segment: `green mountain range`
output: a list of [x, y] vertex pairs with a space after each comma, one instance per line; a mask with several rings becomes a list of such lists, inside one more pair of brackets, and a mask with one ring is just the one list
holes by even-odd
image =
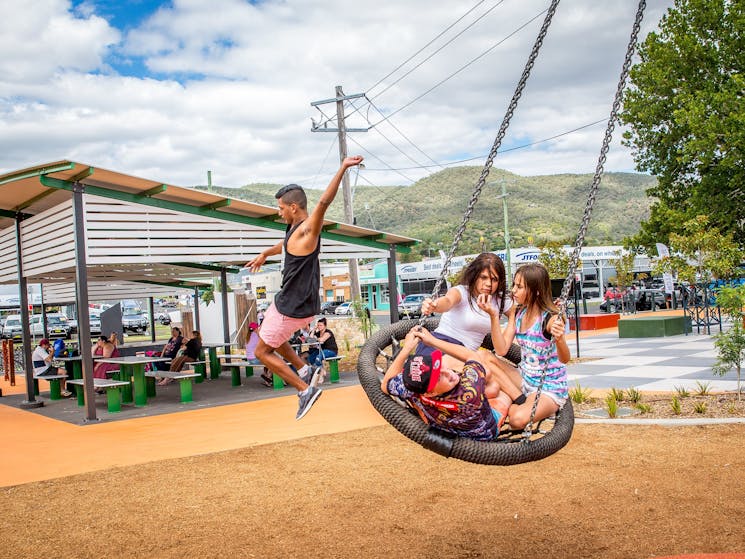
[[[540, 246], [549, 241], [573, 243], [580, 225], [592, 179], [592, 174], [570, 174], [524, 177], [498, 169], [492, 169], [470, 219], [456, 254], [474, 253], [482, 249], [495, 250], [504, 248], [503, 229], [502, 180], [506, 184], [509, 233], [513, 247], [525, 246], [531, 243]], [[354, 198], [354, 212], [358, 225], [420, 239], [422, 243], [416, 247], [410, 257], [416, 259], [423, 254], [435, 254], [438, 249], [449, 249], [481, 172], [481, 167], [455, 167], [430, 175], [409, 186], [356, 186]], [[585, 243], [593, 245], [620, 244], [624, 237], [637, 233], [641, 221], [648, 217], [651, 199], [646, 196], [646, 190], [655, 184], [656, 179], [647, 175], [631, 173], [610, 173], [603, 175]], [[281, 184], [250, 184], [240, 188], [211, 187], [213, 193], [271, 206], [277, 205], [273, 195]], [[342, 190], [327, 213], [329, 219], [343, 221]], [[309, 207], [313, 207], [320, 196], [321, 190], [307, 189]]]

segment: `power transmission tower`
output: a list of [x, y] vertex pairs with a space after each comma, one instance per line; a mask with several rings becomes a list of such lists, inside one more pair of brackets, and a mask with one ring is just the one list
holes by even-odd
[[[336, 86], [335, 90], [336, 96], [335, 98], [312, 102], [311, 106], [318, 106], [330, 103], [336, 103], [337, 121], [337, 128], [328, 128], [325, 122], [323, 127], [313, 121], [312, 132], [338, 132], [338, 137], [340, 164], [347, 156], [346, 132], [368, 132], [367, 128], [346, 128], [344, 112], [344, 101], [364, 97], [364, 93], [349, 95], [344, 94], [341, 86]], [[342, 190], [344, 206], [344, 219], [349, 224], [355, 224], [352, 196], [347, 172], [342, 179]], [[352, 300], [359, 299], [361, 295], [357, 263], [357, 259], [349, 259], [349, 268], [350, 288]]]

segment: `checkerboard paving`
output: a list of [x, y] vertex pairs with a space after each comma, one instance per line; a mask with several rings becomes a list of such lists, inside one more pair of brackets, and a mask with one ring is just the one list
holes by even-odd
[[[711, 391], [737, 391], [737, 377], [734, 368], [722, 377], [713, 373], [712, 368], [716, 361], [713, 336], [696, 334], [640, 339], [619, 338], [614, 334], [579, 339], [579, 356], [590, 360], [568, 365], [568, 375], [570, 387], [578, 383], [583, 387], [602, 389], [612, 388], [625, 389], [632, 387], [645, 391], [674, 391], [680, 387], [694, 392], [700, 384], [706, 383]], [[573, 358], [577, 355], [576, 341], [568, 341]]]

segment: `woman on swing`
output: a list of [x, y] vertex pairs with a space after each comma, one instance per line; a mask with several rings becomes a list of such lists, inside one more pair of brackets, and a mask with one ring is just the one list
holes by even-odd
[[[509, 349], [515, 339], [521, 350], [520, 372], [507, 372], [515, 387], [521, 387], [522, 395], [513, 402], [508, 411], [510, 427], [514, 429], [522, 429], [531, 422], [532, 409], [539, 386], [542, 394], [532, 421], [537, 422], [558, 412], [564, 405], [568, 397], [567, 371], [565, 364], [570, 360], [570, 351], [565, 339], [565, 325], [559, 310], [553, 302], [548, 271], [542, 264], [527, 264], [520, 267], [515, 274], [512, 293], [517, 308], [508, 313], [508, 322], [503, 331], [497, 320], [491, 333], [496, 353], [501, 354]], [[507, 387], [503, 381], [502, 389], [511, 393], [513, 387]]]
[[[428, 315], [436, 312], [442, 314], [438, 327], [434, 330], [433, 335], [441, 340], [462, 345], [473, 351], [480, 347], [485, 336], [491, 332], [491, 312], [487, 313], [478, 304], [479, 296], [489, 295], [489, 305], [498, 318], [512, 307], [512, 300], [507, 293], [505, 268], [501, 259], [493, 253], [482, 253], [461, 272], [459, 285], [450, 288], [444, 296], [435, 299], [427, 298], [422, 302], [422, 315]], [[509, 344], [504, 352], [498, 355], [504, 355], [509, 348]]]

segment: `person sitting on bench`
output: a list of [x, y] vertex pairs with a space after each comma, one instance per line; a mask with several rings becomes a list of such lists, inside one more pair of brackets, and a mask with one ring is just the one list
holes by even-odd
[[[56, 376], [61, 374], [57, 368], [52, 365], [53, 354], [50, 350], [50, 343], [48, 339], [42, 338], [32, 354], [33, 372], [33, 376], [37, 378], [42, 378], [46, 376]], [[61, 379], [62, 390], [61, 397], [69, 397], [73, 394], [69, 391], [65, 390], [64, 379]]]

